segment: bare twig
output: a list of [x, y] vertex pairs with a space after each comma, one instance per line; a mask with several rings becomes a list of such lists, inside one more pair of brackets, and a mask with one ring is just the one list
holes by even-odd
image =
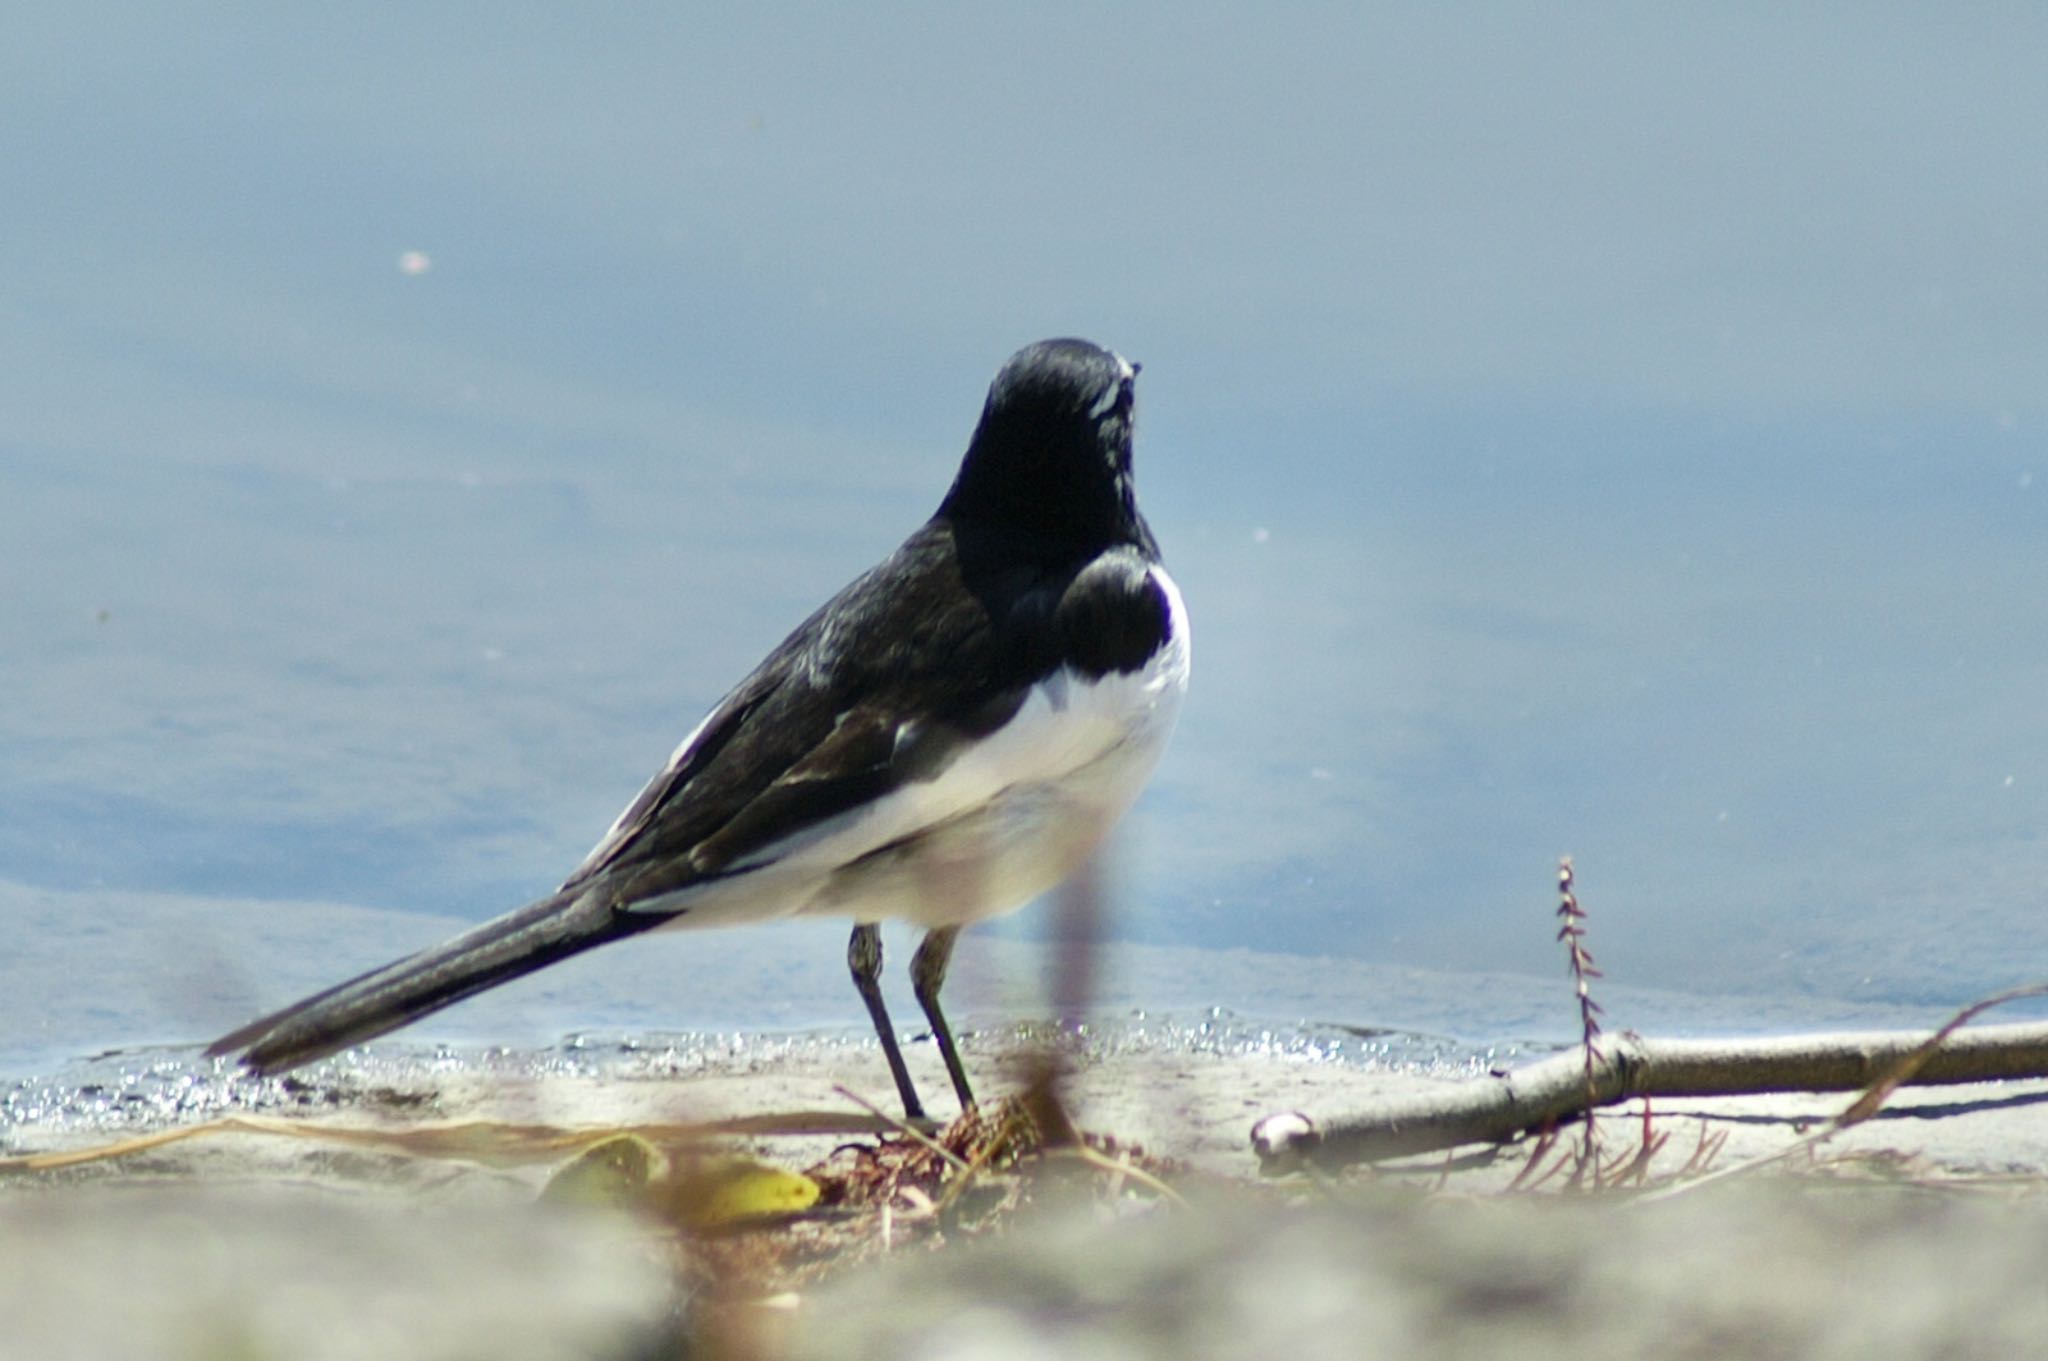
[[[2048, 981], [2008, 989], [1964, 1007], [1925, 1040], [1893, 1056], [1864, 1086], [1856, 1100], [1821, 1128], [1772, 1153], [1738, 1163], [1661, 1192], [1660, 1199], [1764, 1168], [1804, 1152], [1811, 1160], [1833, 1136], [1875, 1116], [1899, 1087], [1916, 1081], [1933, 1082], [1944, 1080], [1926, 1073], [1955, 1051], [1957, 1032], [1971, 1020], [1992, 1008], [2026, 998], [2048, 995]], [[2034, 1031], [2038, 1026], [2023, 1025], [1994, 1028], [1988, 1026], [1963, 1038], [1976, 1038], [1991, 1030]], [[2039, 1076], [2031, 1073], [1999, 1076]]]
[[1875, 1079], [1854, 1102], [1833, 1120], [1834, 1129], [1846, 1128], [1873, 1117], [1900, 1085], [1910, 1083], [1956, 1031], [1986, 1011], [2014, 1001], [2048, 994], [2048, 981], [2014, 988], [1985, 998], [1962, 1009], [1920, 1045], [1896, 1061]]
[[[1750, 1040], [1654, 1040], [1627, 1031], [1607, 1033], [1595, 1068], [1595, 1100], [1605, 1105], [1648, 1093], [1663, 1097], [1727, 1096], [1776, 1091], [1864, 1091], [1897, 1071], [1902, 1059], [1913, 1058], [1911, 1070], [1897, 1081], [1933, 1085], [2048, 1076], [2048, 1021], [1952, 1030], [1931, 1051], [1922, 1032], [1835, 1033]], [[1334, 1166], [1435, 1150], [1463, 1143], [1497, 1142], [1585, 1110], [1585, 1053], [1577, 1046], [1563, 1054], [1502, 1074], [1405, 1098], [1331, 1120], [1318, 1120], [1296, 1113], [1261, 1121], [1252, 1134], [1266, 1171], [1283, 1171], [1304, 1158]]]

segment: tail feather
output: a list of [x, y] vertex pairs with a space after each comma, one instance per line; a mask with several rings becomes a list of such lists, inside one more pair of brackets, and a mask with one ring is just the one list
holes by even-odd
[[489, 988], [585, 950], [660, 924], [660, 915], [615, 913], [598, 898], [565, 891], [480, 925], [444, 943], [366, 973], [257, 1020], [215, 1041], [206, 1052], [211, 1058], [239, 1054], [243, 1066], [259, 1074], [279, 1073], [375, 1038]]

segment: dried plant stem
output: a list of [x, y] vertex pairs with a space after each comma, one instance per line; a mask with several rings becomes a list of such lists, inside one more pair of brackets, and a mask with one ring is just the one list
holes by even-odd
[[1179, 1208], [1189, 1208], [1185, 1198], [1164, 1181], [1125, 1159], [1114, 1158], [1082, 1143], [1072, 1146], [1048, 1149], [1044, 1155], [1049, 1159], [1067, 1159], [1081, 1162], [1100, 1171], [1132, 1181]]
[[956, 1170], [967, 1171], [969, 1164], [914, 1125], [890, 1116], [876, 1105], [843, 1085], [834, 1085], [835, 1093], [868, 1111], [878, 1120], [897, 1132], [907, 1136], [954, 1165]]
[[1558, 869], [1559, 904], [1555, 912], [1561, 922], [1556, 938], [1566, 946], [1580, 1014], [1583, 1058], [1584, 1118], [1577, 1162], [1570, 1181], [1573, 1186], [1581, 1185], [1589, 1174], [1598, 1181], [1601, 1155], [1595, 1113], [1599, 1103], [1597, 1099], [1596, 1065], [1603, 1058], [1599, 1045], [1602, 1009], [1590, 994], [1590, 980], [1602, 976], [1585, 942], [1587, 914], [1576, 899], [1573, 859], [1568, 855], [1560, 858]]
[[150, 1132], [87, 1148], [0, 1158], [0, 1174], [46, 1171], [132, 1155], [193, 1138], [240, 1134], [287, 1137], [377, 1148], [424, 1157], [444, 1157], [495, 1165], [515, 1166], [542, 1162], [622, 1134], [634, 1134], [658, 1144], [681, 1143], [737, 1134], [750, 1137], [881, 1134], [904, 1128], [903, 1123], [871, 1106], [873, 1117], [853, 1117], [842, 1111], [781, 1112], [696, 1123], [616, 1125], [582, 1128], [486, 1121], [468, 1121], [395, 1127], [247, 1115], [227, 1116], [204, 1123]]

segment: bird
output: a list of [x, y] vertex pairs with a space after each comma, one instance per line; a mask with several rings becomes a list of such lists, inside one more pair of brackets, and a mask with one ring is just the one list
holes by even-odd
[[434, 946], [320, 992], [224, 1035], [205, 1052], [258, 1076], [280, 1073], [357, 1045], [547, 964], [653, 929], [718, 926], [797, 916], [852, 918], [847, 962], [909, 1119], [926, 1119], [880, 991], [883, 919], [904, 919], [925, 931], [911, 965], [913, 988], [963, 1111], [975, 1101], [939, 996], [962, 927], [1013, 910], [1061, 883], [1084, 863], [1148, 782], [1175, 726], [1191, 670], [1188, 612], [1136, 500], [1132, 469], [1136, 364], [1087, 340], [1063, 338], [1026, 345], [999, 367], [953, 482], [934, 513], [888, 556], [829, 598], [716, 704], [555, 892]]

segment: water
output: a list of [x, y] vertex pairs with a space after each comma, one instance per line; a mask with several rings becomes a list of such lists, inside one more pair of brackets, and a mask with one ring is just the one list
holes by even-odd
[[[595, 1077], [615, 1081], [728, 1072], [791, 1057], [847, 1051], [846, 1065], [882, 1063], [873, 1039], [841, 1031], [772, 1032], [573, 1034], [545, 1050], [437, 1049], [403, 1042], [343, 1055], [307, 1077], [253, 1079], [224, 1073], [220, 1065], [177, 1051], [147, 1049], [92, 1056], [0, 1087], [0, 1142], [13, 1130], [31, 1131], [38, 1145], [88, 1136], [112, 1137], [240, 1114], [273, 1115], [321, 1110], [350, 1100], [347, 1093], [399, 1089], [450, 1069], [481, 1070], [510, 1083], [545, 1077]], [[1095, 1021], [1060, 1037], [1061, 1046], [1077, 1058], [1132, 1050], [1303, 1063], [1342, 1063], [1457, 1076], [1484, 1072], [1488, 1063], [1520, 1054], [1521, 1049], [1479, 1051], [1440, 1038], [1383, 1033], [1363, 1036], [1334, 1027], [1274, 1027], [1216, 1012], [1159, 1018], [1144, 1014]], [[995, 1027], [993, 1041], [999, 1047], [1043, 1043], [1039, 1027]]]
[[[189, 1042], [544, 891], [573, 865], [702, 711], [797, 619], [916, 524], [943, 492], [996, 363], [1030, 338], [1080, 331], [1142, 359], [1139, 486], [1195, 618], [1195, 681], [1178, 738], [1111, 864], [1115, 938], [1138, 965], [1119, 1004], [1522, 1044], [1569, 1034], [1549, 916], [1554, 857], [1574, 853], [1600, 963], [1677, 1027], [1920, 1018], [2048, 970], [2042, 515], [2044, 300], [2031, 252], [2048, 173], [2026, 138], [2044, 119], [2031, 14], [1960, 33], [1909, 13], [1839, 29], [1767, 7], [1690, 21], [1625, 11], [1458, 21], [1425, 6], [1273, 24], [1229, 11], [1090, 14], [1085, 25], [891, 11], [738, 17], [717, 30], [654, 11], [571, 26], [543, 8], [353, 18], [145, 7], [21, 16], [0, 59], [0, 230], [11, 251], [0, 333], [0, 1074], [45, 1074], [104, 1049]], [[655, 946], [647, 964], [601, 959], [434, 1020], [424, 1036], [547, 1048], [567, 1032], [845, 1026], [841, 929], [820, 926]], [[1043, 911], [1005, 922], [992, 949], [1027, 950]], [[994, 1010], [1029, 1015], [1045, 994], [1020, 987]]]

